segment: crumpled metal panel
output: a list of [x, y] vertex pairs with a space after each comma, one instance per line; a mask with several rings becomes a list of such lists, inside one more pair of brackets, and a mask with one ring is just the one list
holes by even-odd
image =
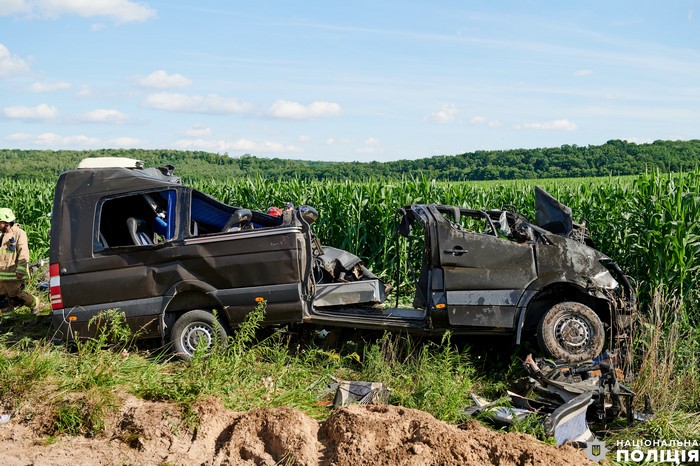
[[354, 304], [375, 304], [383, 302], [386, 298], [383, 289], [383, 284], [378, 280], [364, 280], [352, 282], [320, 284], [316, 285], [316, 292], [313, 303], [315, 307], [319, 307], [336, 306]]
[[601, 262], [603, 260], [609, 260], [609, 257], [579, 242], [555, 235], [548, 235], [551, 244], [539, 244], [535, 247], [539, 277], [545, 277], [548, 282], [566, 281], [575, 283], [592, 291], [605, 289], [610, 290], [617, 288], [619, 284]]
[[67, 272], [61, 277], [64, 303], [65, 307], [122, 301], [126, 295], [131, 299], [136, 299], [164, 295], [179, 282], [186, 281], [199, 281], [217, 289], [240, 288], [289, 283], [299, 283], [301, 279], [300, 261], [302, 252], [298, 246], [298, 232], [288, 229], [283, 234], [257, 237], [249, 233], [234, 233], [217, 236], [218, 240], [199, 244], [194, 240], [153, 248], [137, 247], [119, 254], [107, 255], [66, 264]]

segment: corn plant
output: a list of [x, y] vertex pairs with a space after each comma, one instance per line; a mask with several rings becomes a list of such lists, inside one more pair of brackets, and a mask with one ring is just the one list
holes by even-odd
[[[405, 251], [397, 251], [395, 240], [395, 212], [401, 207], [415, 203], [436, 203], [457, 205], [476, 209], [511, 208], [534, 220], [534, 185], [540, 185], [572, 209], [575, 221], [586, 223], [598, 249], [614, 258], [639, 286], [643, 303], [651, 290], [661, 284], [668, 292], [680, 294], [686, 314], [696, 323], [700, 314], [695, 291], [700, 280], [697, 257], [700, 252], [700, 231], [698, 225], [700, 214], [700, 170], [690, 172], [670, 174], [651, 172], [636, 177], [532, 180], [519, 180], [503, 182], [438, 182], [422, 177], [406, 177], [392, 180], [367, 179], [362, 181], [335, 180], [305, 181], [292, 177], [283, 181], [272, 181], [261, 177], [237, 178], [225, 182], [191, 175], [186, 183], [226, 203], [264, 211], [270, 206], [280, 206], [288, 202], [311, 205], [319, 211], [320, 217], [314, 229], [322, 243], [348, 250], [360, 256], [373, 271], [385, 280], [391, 281], [396, 263], [405, 264]], [[50, 219], [47, 215], [53, 208], [53, 183], [43, 181], [29, 181], [2, 179], [0, 183], [0, 205], [12, 208], [28, 234], [33, 260], [48, 256]]]

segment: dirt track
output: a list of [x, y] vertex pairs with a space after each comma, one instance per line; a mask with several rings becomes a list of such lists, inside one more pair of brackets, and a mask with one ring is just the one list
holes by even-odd
[[424, 412], [393, 406], [352, 406], [334, 411], [327, 421], [320, 423], [297, 410], [286, 408], [268, 408], [239, 413], [227, 410], [215, 399], [197, 405], [200, 422], [198, 428], [190, 431], [184, 428], [179, 408], [168, 404], [148, 402], [127, 395], [121, 410], [109, 422], [103, 434], [95, 438], [75, 437], [61, 437], [51, 444], [49, 438], [39, 433], [39, 422], [20, 423], [15, 420], [0, 426], [0, 462], [4, 465], [67, 465], [274, 465], [278, 464], [325, 465], [578, 465], [591, 464], [581, 452], [569, 446], [557, 447], [546, 445], [527, 435], [491, 431], [474, 420], [461, 429], [438, 420]]

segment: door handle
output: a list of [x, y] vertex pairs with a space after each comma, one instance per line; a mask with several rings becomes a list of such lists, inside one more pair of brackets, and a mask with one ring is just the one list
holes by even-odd
[[468, 251], [459, 246], [456, 246], [452, 249], [447, 249], [442, 252], [445, 254], [451, 254], [454, 256], [460, 256], [467, 252]]

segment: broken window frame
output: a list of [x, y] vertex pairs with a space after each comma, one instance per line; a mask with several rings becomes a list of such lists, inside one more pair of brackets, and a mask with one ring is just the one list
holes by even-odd
[[[100, 199], [95, 210], [95, 227], [93, 239], [93, 253], [108, 253], [113, 250], [120, 251], [126, 248], [143, 248], [156, 247], [173, 241], [179, 238], [176, 223], [178, 200], [178, 193], [176, 189], [156, 189], [151, 190], [107, 196]], [[149, 237], [151, 244], [135, 242], [130, 235], [127, 223], [131, 217], [145, 226], [145, 235]]]

